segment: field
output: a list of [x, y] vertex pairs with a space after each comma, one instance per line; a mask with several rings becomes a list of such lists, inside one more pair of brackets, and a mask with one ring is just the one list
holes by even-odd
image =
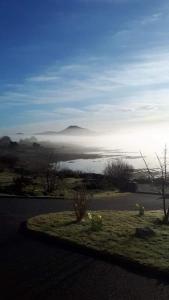
[[[77, 186], [82, 183], [83, 179], [81, 177], [77, 178], [73, 177], [69, 176], [71, 177], [60, 178], [59, 177], [57, 181], [55, 190], [51, 193], [50, 193], [46, 196], [50, 196], [65, 199], [70, 199], [74, 196], [74, 192]], [[0, 194], [16, 194], [16, 192], [13, 188], [13, 181], [18, 175], [14, 172], [7, 170], [5, 171], [0, 173]], [[90, 188], [88, 192], [90, 199], [97, 199], [110, 200], [114, 198], [115, 197], [124, 197], [130, 193], [121, 193], [117, 190], [113, 190], [100, 188], [99, 189], [95, 188]], [[32, 180], [29, 184], [29, 182], [24, 186], [22, 191], [22, 195], [29, 196], [44, 196], [43, 182], [42, 181], [40, 177], [38, 177]]]

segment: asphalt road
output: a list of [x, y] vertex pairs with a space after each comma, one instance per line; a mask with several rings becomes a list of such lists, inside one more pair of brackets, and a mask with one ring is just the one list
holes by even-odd
[[[25, 237], [17, 232], [21, 222], [32, 216], [43, 213], [66, 210], [71, 209], [71, 202], [64, 200], [38, 199], [1, 199], [0, 200], [0, 299], [4, 300], [9, 299], [49, 300], [58, 299], [86, 300], [90, 299], [95, 300], [128, 299], [132, 300], [143, 299], [163, 300], [169, 298], [169, 282], [136, 274], [112, 264], [70, 251], [66, 251], [59, 247], [50, 245]], [[136, 203], [140, 202], [144, 205], [146, 209], [159, 209], [161, 206], [161, 201], [154, 196], [135, 194], [122, 198], [104, 201], [102, 200], [93, 201], [91, 205], [92, 209], [133, 209]]]

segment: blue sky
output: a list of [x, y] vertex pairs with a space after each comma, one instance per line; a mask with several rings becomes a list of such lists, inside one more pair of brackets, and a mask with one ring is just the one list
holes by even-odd
[[1, 132], [13, 132], [17, 131], [34, 132], [41, 130], [58, 130], [73, 123], [98, 130], [120, 130], [124, 128], [132, 128], [159, 125], [164, 124], [168, 127], [169, 103], [169, 40], [168, 36], [169, 20], [169, 5], [168, 0], [50, 0], [0, 0], [0, 39], [1, 43], [0, 52], [0, 124]]

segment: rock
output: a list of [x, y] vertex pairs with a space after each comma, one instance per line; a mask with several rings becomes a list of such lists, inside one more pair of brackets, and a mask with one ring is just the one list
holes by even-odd
[[155, 235], [155, 233], [151, 228], [147, 227], [143, 228], [136, 228], [135, 236], [139, 238], [143, 238], [150, 237]]

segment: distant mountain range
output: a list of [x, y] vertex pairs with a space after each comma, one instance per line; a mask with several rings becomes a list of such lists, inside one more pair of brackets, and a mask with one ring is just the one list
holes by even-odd
[[68, 126], [68, 127], [61, 131], [48, 131], [37, 133], [35, 134], [38, 135], [63, 135], [78, 136], [82, 136], [82, 135], [84, 136], [95, 135], [96, 133], [88, 129], [84, 128], [74, 125], [70, 126]]

